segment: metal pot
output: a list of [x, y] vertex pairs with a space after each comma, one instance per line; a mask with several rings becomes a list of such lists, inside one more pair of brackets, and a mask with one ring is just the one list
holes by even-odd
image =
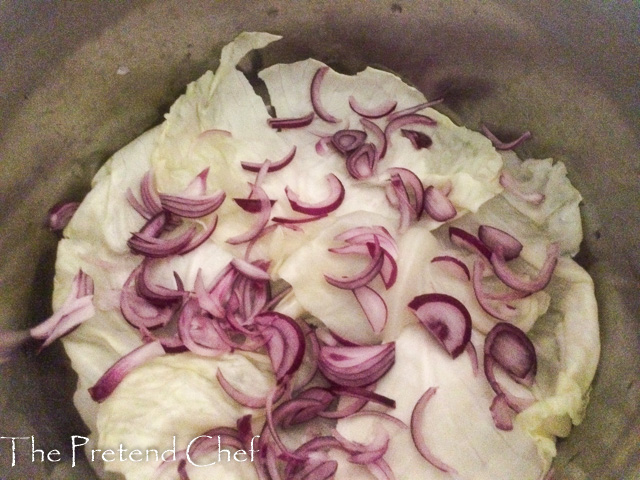
[[[0, 2], [0, 196], [0, 253], [0, 327], [15, 329], [33, 326], [49, 314], [56, 238], [42, 227], [47, 209], [57, 201], [81, 199], [99, 165], [121, 146], [162, 120], [162, 115], [188, 82], [216, 66], [220, 48], [243, 30], [259, 30], [282, 34], [286, 38], [255, 59], [265, 64], [315, 57], [345, 71], [354, 71], [367, 64], [382, 65], [400, 74], [431, 97], [446, 93], [447, 104], [459, 122], [476, 129], [482, 121], [501, 127], [497, 132], [509, 135], [528, 129], [535, 133], [521, 154], [538, 158], [552, 156], [567, 163], [571, 179], [583, 194], [585, 240], [578, 260], [595, 277], [601, 316], [602, 356], [585, 422], [560, 443], [556, 463], [557, 479], [640, 479], [640, 380], [639, 301], [640, 255], [637, 238], [640, 231], [640, 88], [638, 70], [640, 55], [640, 8], [637, 2], [566, 1], [412, 0], [366, 1], [206, 0], [42, 2], [34, 0]], [[76, 380], [59, 344], [38, 355], [24, 351], [16, 361], [0, 366], [0, 437], [34, 437], [36, 450], [60, 450], [59, 461], [32, 459], [29, 439], [17, 441], [16, 466], [11, 466], [11, 439], [0, 439], [0, 478], [93, 478], [88, 461], [71, 458], [70, 437], [87, 433], [71, 402]]]

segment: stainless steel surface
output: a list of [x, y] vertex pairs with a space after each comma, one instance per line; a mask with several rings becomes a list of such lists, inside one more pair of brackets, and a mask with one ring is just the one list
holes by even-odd
[[[120, 147], [156, 123], [188, 82], [216, 65], [220, 48], [242, 30], [260, 30], [283, 34], [286, 39], [264, 50], [260, 60], [267, 64], [313, 56], [347, 72], [371, 63], [397, 71], [432, 97], [446, 92], [447, 106], [462, 123], [476, 129], [483, 120], [510, 134], [530, 128], [536, 136], [520, 153], [537, 157], [553, 156], [567, 162], [571, 179], [584, 195], [585, 241], [579, 259], [595, 278], [601, 314], [602, 357], [585, 422], [558, 445], [557, 479], [640, 479], [640, 322], [640, 250], [637, 243], [640, 232], [640, 5], [633, 1], [374, 1], [213, 1], [209, 0], [41, 2], [4, 0], [0, 5], [0, 247], [0, 326], [14, 329], [34, 325], [48, 315], [56, 238], [41, 227], [47, 209], [58, 200], [80, 199], [101, 162]], [[87, 433], [70, 403], [75, 380], [59, 345], [37, 356], [26, 352], [14, 363], [0, 366], [0, 436], [35, 436], [41, 450], [60, 449], [65, 461], [43, 465], [24, 456], [11, 468], [6, 443], [0, 444], [0, 478], [92, 478], [87, 462], [70, 467], [70, 437]], [[118, 67], [128, 67], [129, 74], [118, 75]]]

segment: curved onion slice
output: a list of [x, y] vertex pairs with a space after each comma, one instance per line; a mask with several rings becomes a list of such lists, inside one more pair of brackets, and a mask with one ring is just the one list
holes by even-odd
[[374, 333], [381, 333], [387, 322], [387, 316], [388, 312], [386, 304], [382, 297], [373, 289], [366, 285], [359, 287], [352, 290], [357, 300], [365, 314], [370, 325]]
[[318, 116], [325, 121], [331, 123], [337, 123], [338, 119], [326, 111], [326, 110], [322, 104], [320, 96], [322, 83], [325, 76], [329, 70], [329, 66], [325, 66], [318, 68], [313, 77], [310, 88], [310, 96], [313, 109]]
[[444, 98], [440, 98], [435, 100], [424, 102], [411, 107], [406, 108], [393, 113], [389, 116], [389, 120], [393, 120], [393, 119], [404, 115], [416, 113], [421, 110], [428, 108], [441, 103], [444, 101]]
[[327, 282], [332, 285], [339, 288], [351, 290], [367, 285], [374, 277], [380, 273], [384, 260], [383, 251], [376, 237], [375, 243], [371, 252], [371, 260], [367, 266], [360, 272], [350, 277], [342, 278], [338, 278], [325, 274], [324, 277]]
[[305, 350], [305, 337], [303, 331], [293, 319], [281, 313], [271, 311], [269, 312], [263, 312], [255, 316], [254, 320], [256, 324], [265, 327], [262, 334], [268, 339], [266, 345], [276, 377], [277, 382], [281, 382], [286, 377], [296, 371], [301, 365]]
[[395, 360], [395, 344], [391, 342], [386, 344], [366, 346], [321, 346], [318, 364], [320, 370], [327, 379], [335, 384], [347, 387], [363, 387], [378, 381], [391, 367]]
[[457, 471], [452, 467], [442, 461], [433, 454], [427, 445], [422, 434], [422, 429], [424, 425], [424, 417], [425, 409], [429, 401], [437, 393], [437, 387], [430, 387], [420, 398], [414, 407], [412, 412], [410, 425], [412, 438], [416, 448], [423, 458], [439, 470], [452, 475], [457, 475]]
[[546, 287], [550, 280], [558, 260], [559, 250], [559, 244], [553, 243], [547, 247], [547, 255], [544, 263], [537, 275], [533, 278], [527, 278], [520, 274], [513, 272], [507, 264], [504, 254], [500, 246], [492, 253], [490, 260], [496, 274], [505, 284], [514, 289], [522, 292], [533, 293], [541, 290]]
[[415, 173], [408, 169], [400, 167], [392, 167], [386, 171], [391, 175], [397, 175], [401, 180], [408, 197], [409, 201], [412, 206], [416, 216], [416, 218], [419, 218], [423, 210], [424, 196], [424, 187], [422, 182], [418, 176]]
[[210, 214], [217, 210], [223, 202], [226, 196], [223, 190], [211, 195], [191, 198], [186, 196], [174, 195], [160, 194], [160, 199], [165, 210], [181, 217], [190, 218], [199, 218]]
[[360, 121], [363, 127], [371, 132], [375, 140], [374, 146], [375, 162], [379, 161], [385, 155], [387, 148], [387, 140], [384, 131], [374, 122], [366, 118], [361, 118]]
[[498, 395], [504, 394], [504, 399], [513, 410], [519, 412], [531, 404], [533, 400], [517, 397], [504, 390], [495, 376], [494, 368], [497, 363], [514, 381], [527, 386], [531, 386], [535, 378], [537, 367], [537, 358], [534, 346], [524, 332], [510, 323], [499, 322], [489, 332], [485, 340], [484, 351], [484, 366], [485, 374], [492, 388]]
[[153, 183], [152, 175], [151, 171], [147, 171], [143, 177], [140, 187], [141, 198], [144, 206], [151, 216], [155, 215], [162, 212], [162, 205], [156, 189]]
[[473, 253], [477, 253], [489, 260], [492, 254], [491, 250], [475, 236], [457, 227], [449, 226], [449, 237], [452, 243]]
[[511, 260], [519, 256], [523, 246], [521, 242], [511, 235], [504, 231], [488, 225], [481, 225], [478, 230], [478, 237], [490, 250], [494, 251], [499, 247], [501, 247], [505, 260]]
[[238, 258], [231, 259], [231, 265], [243, 275], [253, 280], [264, 281], [269, 281], [270, 277], [269, 273], [259, 265], [254, 264], [242, 259]]
[[147, 257], [159, 258], [177, 254], [188, 246], [195, 236], [196, 232], [196, 225], [191, 225], [190, 227], [179, 234], [171, 238], [158, 238], [142, 232], [133, 233], [127, 242], [127, 244], [133, 253], [141, 254]]
[[498, 394], [494, 399], [490, 407], [491, 414], [496, 428], [505, 431], [509, 431], [513, 429], [513, 423], [512, 418], [513, 412], [508, 403], [504, 394]]
[[141, 263], [141, 268], [135, 280], [135, 285], [137, 293], [144, 298], [158, 304], [168, 304], [180, 300], [185, 297], [186, 293], [183, 289], [178, 288], [177, 290], [154, 284], [150, 277], [150, 269], [151, 259], [146, 259]]
[[291, 206], [294, 211], [310, 215], [325, 215], [337, 209], [343, 202], [345, 195], [345, 189], [342, 183], [336, 175], [329, 173], [326, 177], [329, 184], [330, 192], [328, 197], [324, 200], [314, 204], [305, 202], [301, 200], [296, 193], [292, 191], [289, 187], [285, 187], [285, 192]]
[[266, 405], [266, 397], [256, 397], [240, 391], [233, 386], [224, 376], [219, 367], [216, 373], [216, 377], [222, 389], [235, 401], [244, 406], [251, 408], [264, 408]]
[[271, 202], [264, 190], [260, 187], [254, 185], [252, 191], [260, 202], [261, 207], [258, 213], [258, 217], [250, 230], [244, 233], [227, 239], [227, 243], [235, 245], [248, 242], [257, 237], [268, 223], [271, 212]]
[[433, 143], [431, 137], [423, 132], [418, 131], [409, 129], [401, 129], [401, 134], [405, 137], [411, 142], [415, 149], [420, 149], [429, 148]]
[[538, 192], [523, 192], [520, 185], [514, 177], [507, 171], [503, 170], [499, 178], [499, 182], [501, 186], [510, 193], [524, 201], [536, 205], [540, 205], [545, 199], [545, 195]]
[[155, 305], [139, 295], [137, 288], [133, 284], [135, 280], [139, 277], [140, 273], [144, 266], [141, 264], [133, 270], [123, 286], [120, 295], [120, 309], [123, 316], [130, 324], [138, 328], [145, 328], [150, 329], [160, 327], [166, 325], [170, 320], [173, 314], [174, 309], [166, 305], [160, 306]]
[[471, 318], [467, 309], [459, 300], [446, 294], [436, 293], [429, 293], [415, 297], [408, 306], [418, 318], [423, 326], [433, 335], [451, 356], [455, 358], [463, 352], [471, 337]]
[[55, 205], [48, 211], [47, 218], [47, 225], [50, 230], [55, 232], [59, 232], [63, 230], [72, 218], [80, 204], [79, 202], [62, 202]]
[[499, 139], [491, 132], [487, 126], [483, 124], [481, 127], [483, 133], [492, 143], [494, 147], [498, 150], [510, 150], [515, 148], [528, 139], [529, 139], [533, 136], [530, 131], [526, 131], [519, 137], [513, 141], [509, 142], [504, 142]]
[[425, 189], [424, 196], [424, 210], [433, 219], [440, 222], [445, 222], [452, 219], [457, 215], [457, 211], [449, 198], [440, 191], [440, 190], [433, 186], [429, 186]]
[[457, 258], [449, 255], [443, 255], [441, 256], [437, 256], [432, 259], [430, 263], [436, 263], [447, 267], [448, 270], [455, 276], [462, 279], [471, 280], [471, 275], [469, 270], [466, 264]]
[[367, 402], [371, 402], [380, 404], [389, 408], [395, 408], [396, 404], [395, 400], [385, 396], [375, 393], [375, 392], [362, 387], [336, 387], [331, 390], [334, 393], [341, 396], [345, 396], [364, 400]]
[[372, 108], [366, 108], [359, 103], [353, 95], [350, 95], [348, 101], [351, 109], [360, 116], [374, 119], [383, 117], [394, 111], [398, 102], [390, 99]]
[[480, 260], [476, 260], [473, 267], [473, 288], [476, 299], [483, 310], [488, 314], [502, 321], [509, 321], [514, 319], [518, 312], [512, 307], [503, 303], [499, 303], [495, 305], [491, 303], [492, 298], [485, 292], [482, 284], [483, 274], [485, 266], [484, 262]]
[[392, 134], [396, 131], [408, 125], [415, 125], [434, 126], [438, 123], [433, 119], [427, 116], [415, 113], [408, 113], [410, 114], [405, 114], [394, 117], [385, 127], [384, 132], [386, 139], [387, 145], [391, 145], [390, 139]]
[[283, 129], [300, 128], [308, 126], [313, 120], [315, 116], [314, 112], [310, 112], [310, 113], [306, 115], [301, 117], [279, 118], [269, 118], [267, 122], [269, 126], [275, 129]]
[[155, 341], [143, 345], [135, 349], [121, 358], [105, 372], [101, 378], [88, 390], [93, 400], [99, 403], [105, 400], [115, 389], [126, 375], [140, 365], [147, 361], [165, 354], [164, 349], [159, 341]]
[[197, 299], [191, 299], [182, 308], [178, 321], [178, 330], [180, 338], [186, 347], [195, 354], [207, 357], [216, 357], [225, 352], [232, 351], [227, 343], [223, 341], [218, 330], [213, 324], [216, 320], [201, 315], [199, 305]]
[[194, 235], [187, 244], [182, 247], [176, 254], [179, 255], [183, 255], [194, 250], [204, 243], [212, 235], [215, 230], [217, 225], [218, 219], [217, 215], [214, 215], [207, 225], [198, 235]]
[[[261, 202], [259, 199], [249, 198], [233, 198], [234, 202], [243, 210], [249, 213], [259, 213], [261, 210]], [[272, 207], [276, 202], [276, 200], [269, 200]]]
[[358, 148], [350, 153], [346, 160], [346, 167], [349, 174], [356, 179], [363, 179], [371, 177], [375, 173], [376, 159], [376, 147], [371, 143], [365, 143]]
[[331, 138], [332, 143], [341, 153], [347, 153], [352, 151], [359, 147], [365, 142], [367, 134], [362, 130], [344, 129], [342, 130], [337, 130]]
[[[272, 172], [280, 170], [289, 165], [295, 156], [297, 149], [298, 148], [294, 145], [290, 151], [281, 159], [277, 161], [272, 162], [268, 159], [267, 162], [270, 162], [266, 170], [268, 172]], [[266, 163], [241, 162], [241, 167], [245, 170], [253, 172], [260, 172], [261, 169]]]

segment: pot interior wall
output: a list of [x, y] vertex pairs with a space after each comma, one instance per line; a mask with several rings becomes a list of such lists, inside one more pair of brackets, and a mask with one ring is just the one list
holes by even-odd
[[[0, 326], [15, 329], [34, 325], [48, 315], [57, 238], [42, 227], [47, 209], [57, 201], [82, 199], [98, 166], [120, 147], [160, 121], [174, 99], [206, 69], [215, 69], [220, 48], [243, 30], [262, 30], [284, 35], [284, 39], [249, 59], [255, 66], [315, 57], [346, 73], [371, 64], [394, 70], [433, 98], [445, 94], [445, 109], [459, 122], [476, 129], [484, 121], [506, 137], [530, 128], [535, 136], [519, 153], [538, 158], [552, 156], [567, 163], [572, 181], [583, 193], [585, 240], [579, 260], [595, 278], [602, 322], [602, 359], [585, 422], [559, 445], [558, 478], [579, 479], [639, 478], [640, 470], [637, 440], [640, 429], [640, 348], [638, 335], [640, 259], [637, 238], [640, 231], [639, 179], [640, 109], [638, 74], [640, 10], [636, 2], [584, 2], [388, 1], [189, 1], [125, 2], [2, 2], [0, 9], [3, 37], [0, 41], [0, 124], [0, 197], [2, 201], [0, 249], [4, 260], [0, 268]], [[70, 401], [76, 382], [59, 344], [37, 356], [28, 350], [14, 362], [0, 366], [0, 436], [35, 436], [45, 451], [58, 448], [68, 462], [42, 464], [20, 455], [15, 468], [0, 456], [0, 478], [89, 478], [93, 475], [86, 460], [71, 468], [70, 436], [87, 434]]]

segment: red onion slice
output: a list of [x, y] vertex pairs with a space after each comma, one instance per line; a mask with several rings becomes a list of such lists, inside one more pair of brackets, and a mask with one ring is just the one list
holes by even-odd
[[465, 280], [471, 280], [471, 275], [469, 270], [466, 264], [460, 260], [455, 257], [447, 255], [437, 256], [432, 259], [430, 263], [435, 263], [444, 266], [452, 275]]
[[141, 268], [135, 280], [135, 285], [138, 295], [148, 300], [157, 304], [164, 305], [180, 300], [185, 297], [186, 293], [184, 290], [178, 289], [173, 289], [154, 284], [150, 277], [150, 271], [151, 259], [146, 259], [141, 263]]
[[434, 186], [429, 186], [425, 189], [424, 196], [424, 211], [433, 219], [440, 222], [445, 222], [452, 219], [457, 215], [457, 211], [450, 199]]
[[486, 336], [484, 350], [484, 368], [487, 379], [492, 388], [498, 395], [504, 394], [504, 399], [513, 410], [519, 412], [528, 407], [533, 401], [532, 399], [516, 397], [502, 387], [495, 376], [494, 368], [497, 363], [514, 381], [527, 386], [532, 386], [537, 368], [537, 358], [534, 346], [524, 332], [512, 324], [501, 322], [495, 325]]
[[147, 257], [157, 258], [170, 256], [176, 254], [188, 246], [196, 234], [196, 226], [192, 225], [181, 233], [171, 238], [157, 238], [141, 232], [133, 233], [127, 244], [133, 253], [141, 254]]
[[268, 272], [260, 266], [238, 258], [231, 259], [231, 265], [243, 275], [248, 278], [259, 281], [270, 281], [270, 276]]
[[471, 317], [465, 306], [457, 299], [446, 294], [436, 293], [430, 293], [416, 296], [408, 305], [426, 329], [445, 349], [454, 359], [463, 352], [471, 337]]
[[[289, 165], [295, 156], [297, 149], [298, 148], [294, 145], [290, 151], [281, 159], [277, 161], [272, 162], [269, 160], [266, 161], [270, 163], [267, 168], [267, 172], [274, 172], [280, 170]], [[259, 172], [265, 163], [241, 162], [241, 167], [245, 170], [253, 172]]]
[[277, 382], [281, 383], [284, 378], [298, 370], [302, 362], [306, 346], [304, 333], [297, 323], [289, 317], [283, 314], [276, 312], [264, 312], [255, 316], [254, 320], [256, 324], [265, 327], [264, 334], [268, 340], [266, 344], [267, 348], [276, 377]]
[[[357, 387], [336, 387], [331, 390], [336, 394], [342, 396], [346, 396], [363, 400], [379, 404], [392, 409], [396, 407], [396, 402], [392, 399], [369, 390], [367, 388]], [[355, 412], [349, 416], [353, 416], [356, 412]]]
[[329, 70], [329, 66], [325, 66], [318, 68], [313, 77], [310, 88], [310, 96], [313, 109], [318, 116], [325, 121], [331, 123], [337, 123], [338, 119], [326, 111], [321, 101], [321, 90], [323, 79]]
[[373, 143], [375, 147], [374, 151], [375, 155], [375, 160], [376, 164], [385, 154], [387, 149], [387, 139], [383, 130], [374, 122], [365, 118], [361, 118], [360, 122], [365, 129], [370, 131], [375, 141]]
[[393, 237], [388, 230], [384, 227], [376, 225], [377, 226], [371, 226], [355, 227], [345, 231], [333, 238], [337, 241], [343, 241], [350, 244], [360, 244], [364, 245], [379, 242], [381, 248], [390, 254], [396, 261], [398, 257], [398, 251], [396, 243]]
[[395, 119], [395, 118], [410, 114], [414, 114], [421, 110], [432, 107], [443, 102], [444, 101], [443, 97], [435, 100], [424, 102], [415, 106], [406, 108], [393, 113], [389, 117], [390, 121]]
[[170, 320], [175, 309], [165, 305], [161, 306], [156, 306], [138, 294], [137, 288], [133, 285], [135, 281], [139, 276], [144, 264], [141, 264], [133, 270], [123, 286], [120, 295], [120, 310], [125, 320], [135, 327], [152, 329], [166, 325]]
[[219, 367], [216, 373], [216, 377], [221, 387], [230, 397], [241, 405], [254, 409], [263, 408], [266, 406], [266, 397], [256, 397], [243, 392], [235, 388], [232, 384], [227, 381]]
[[395, 344], [391, 342], [386, 344], [367, 346], [321, 346], [318, 364], [320, 370], [328, 380], [338, 385], [348, 387], [363, 387], [376, 382], [390, 369], [395, 360]]
[[175, 195], [160, 194], [160, 199], [165, 210], [181, 217], [190, 218], [199, 218], [210, 214], [217, 210], [223, 202], [226, 196], [225, 192], [221, 191], [214, 194], [207, 196], [196, 197], [192, 198], [183, 196]]
[[374, 333], [381, 333], [386, 325], [388, 312], [386, 304], [382, 297], [373, 289], [366, 285], [365, 285], [352, 290], [357, 300], [366, 316], [369, 323]]
[[513, 429], [513, 423], [512, 418], [513, 412], [508, 403], [504, 394], [498, 394], [494, 399], [490, 407], [491, 414], [496, 428], [505, 431], [509, 431]]
[[424, 424], [424, 416], [426, 407], [431, 398], [437, 393], [437, 387], [430, 387], [420, 398], [414, 407], [412, 412], [410, 425], [413, 442], [421, 456], [432, 465], [443, 472], [453, 475], [457, 475], [457, 471], [434, 455], [426, 443], [421, 431]]
[[[258, 213], [261, 211], [262, 205], [260, 200], [251, 198], [233, 198], [234, 202], [243, 210], [249, 213]], [[276, 200], [269, 200], [272, 207], [276, 202]]]
[[135, 349], [121, 358], [105, 372], [99, 380], [89, 390], [90, 396], [94, 401], [99, 403], [108, 398], [128, 373], [144, 363], [154, 358], [164, 355], [165, 351], [159, 341], [156, 341], [151, 343], [145, 344]]
[[152, 175], [151, 171], [147, 171], [143, 177], [140, 187], [141, 197], [144, 206], [151, 216], [155, 215], [162, 212], [162, 205], [156, 189], [153, 183]]
[[302, 201], [296, 193], [292, 191], [289, 187], [285, 187], [285, 192], [291, 207], [294, 211], [310, 215], [324, 215], [334, 211], [342, 204], [345, 196], [345, 189], [342, 183], [336, 175], [331, 173], [326, 176], [330, 191], [329, 196], [324, 200], [314, 204]]
[[472, 341], [469, 341], [465, 349], [470, 359], [473, 375], [477, 376], [479, 369], [479, 365], [477, 351]]
[[350, 277], [337, 278], [329, 275], [324, 275], [325, 280], [330, 284], [338, 288], [352, 290], [366, 285], [380, 273], [384, 260], [383, 252], [376, 238], [376, 242], [371, 253], [371, 260], [367, 266], [360, 272]]
[[490, 250], [494, 251], [499, 247], [501, 247], [505, 260], [511, 260], [519, 256], [522, 250], [523, 246], [521, 242], [511, 235], [504, 231], [488, 225], [481, 225], [478, 230], [478, 237]]
[[178, 255], [183, 255], [190, 252], [194, 250], [204, 243], [205, 241], [209, 239], [215, 230], [217, 225], [218, 219], [217, 215], [214, 215], [212, 219], [209, 222], [205, 229], [201, 231], [198, 235], [194, 235], [189, 241], [186, 245], [179, 249], [176, 253]]
[[498, 150], [511, 150], [515, 148], [525, 141], [532, 137], [531, 131], [525, 131], [521, 136], [514, 140], [510, 142], [504, 142], [499, 139], [491, 132], [487, 126], [483, 124], [481, 127], [484, 135], [490, 140], [494, 147]]
[[361, 146], [365, 141], [367, 136], [366, 132], [360, 130], [344, 129], [334, 133], [331, 140], [333, 145], [342, 153], [346, 154]]
[[273, 217], [271, 220], [275, 223], [291, 227], [297, 224], [307, 223], [319, 220], [326, 218], [328, 214], [322, 214], [301, 218], [295, 218]]
[[478, 238], [462, 229], [451, 226], [449, 228], [449, 237], [452, 243], [473, 253], [479, 254], [489, 260], [491, 257], [492, 253], [485, 244], [481, 242]]
[[310, 112], [310, 113], [304, 116], [300, 117], [278, 118], [270, 118], [266, 121], [270, 127], [276, 129], [283, 129], [302, 128], [310, 125], [313, 120], [315, 116], [314, 112]]
[[391, 146], [391, 137], [395, 131], [409, 125], [415, 125], [434, 126], [438, 123], [433, 119], [427, 116], [415, 113], [408, 114], [400, 115], [389, 121], [384, 130], [387, 145]]
[[419, 218], [423, 210], [424, 196], [424, 187], [422, 182], [420, 179], [415, 173], [408, 169], [400, 167], [392, 167], [387, 170], [390, 175], [398, 175], [401, 180], [410, 203], [415, 213], [415, 218]]
[[521, 186], [515, 178], [507, 171], [503, 170], [501, 173], [499, 180], [500, 185], [507, 191], [515, 196], [528, 203], [535, 205], [540, 205], [545, 199], [545, 195], [538, 192], [524, 192], [521, 190]]
[[214, 325], [215, 320], [201, 315], [199, 304], [196, 299], [191, 299], [183, 306], [178, 319], [178, 330], [180, 338], [183, 342], [187, 349], [198, 355], [208, 357], [215, 357], [219, 356], [223, 353], [231, 351], [230, 347], [221, 337]]
[[266, 225], [268, 223], [271, 212], [271, 202], [270, 200], [262, 188], [258, 186], [254, 186], [252, 190], [261, 204], [261, 207], [256, 220], [251, 229], [244, 233], [227, 239], [227, 243], [235, 245], [245, 243], [250, 241], [259, 235]]
[[348, 100], [350, 108], [356, 113], [362, 117], [375, 119], [384, 117], [394, 111], [398, 102], [390, 99], [374, 107], [366, 108], [358, 102], [352, 94]]
[[67, 225], [78, 208], [80, 204], [79, 202], [62, 202], [55, 205], [48, 211], [47, 218], [47, 225], [50, 230], [54, 232], [61, 232]]
[[495, 304], [491, 303], [492, 298], [486, 293], [482, 284], [483, 274], [485, 266], [484, 262], [477, 260], [475, 261], [473, 269], [473, 287], [475, 296], [479, 304], [486, 313], [502, 321], [511, 321], [517, 316], [517, 312], [514, 308], [502, 303]]
[[414, 148], [418, 150], [423, 149], [429, 148], [433, 143], [431, 137], [423, 132], [418, 131], [409, 129], [401, 129], [401, 134], [409, 140], [412, 144]]
[[522, 292], [533, 293], [544, 289], [550, 281], [557, 263], [559, 254], [559, 244], [553, 243], [547, 247], [547, 255], [544, 263], [536, 276], [532, 278], [528, 278], [520, 274], [513, 272], [507, 264], [504, 254], [500, 246], [492, 253], [490, 260], [496, 274], [506, 285], [514, 289]]
[[376, 160], [377, 156], [376, 151], [376, 147], [370, 143], [365, 143], [349, 154], [346, 160], [346, 167], [349, 174], [355, 179], [363, 179], [370, 178], [375, 172]]

